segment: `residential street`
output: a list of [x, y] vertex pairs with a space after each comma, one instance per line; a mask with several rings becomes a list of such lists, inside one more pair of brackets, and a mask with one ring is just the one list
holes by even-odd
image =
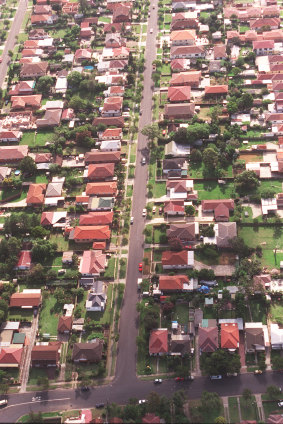
[[10, 59], [8, 55], [8, 50], [13, 50], [16, 36], [19, 34], [25, 15], [28, 5], [28, 0], [20, 0], [18, 4], [18, 9], [13, 20], [12, 25], [9, 31], [5, 45], [5, 48], [2, 55], [2, 62], [0, 65], [0, 87], [2, 87], [7, 73], [8, 65]]

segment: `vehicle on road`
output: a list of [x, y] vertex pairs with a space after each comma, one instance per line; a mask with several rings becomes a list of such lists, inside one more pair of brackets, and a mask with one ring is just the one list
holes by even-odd
[[32, 397], [32, 402], [39, 401], [41, 400], [41, 396], [34, 396], [36, 397]]
[[7, 406], [8, 402], [7, 399], [3, 399], [1, 400], [0, 401], [0, 407], [3, 407]]
[[142, 400], [139, 400], [139, 404], [143, 404], [147, 402], [148, 401], [144, 399], [140, 399]]
[[132, 215], [130, 222], [130, 224], [133, 224], [134, 220], [134, 217]]
[[153, 4], [152, 8], [155, 9], [155, 5]]
[[238, 373], [227, 373], [227, 376], [230, 377], [234, 377], [238, 376]]
[[141, 164], [144, 165], [146, 164], [146, 159], [147, 158], [143, 157], [142, 158]]
[[151, 28], [150, 31], [151, 35], [153, 32], [153, 28]]
[[155, 205], [152, 209], [152, 213], [155, 214], [156, 212], [156, 207]]
[[81, 386], [81, 391], [85, 392], [90, 390], [88, 386], [83, 386], [82, 388]]
[[283, 407], [283, 400], [281, 401], [279, 401], [278, 404], [279, 407]]
[[145, 208], [144, 208], [142, 212], [142, 216], [145, 217], [146, 217], [147, 212]]
[[193, 381], [195, 379], [194, 376], [189, 376], [187, 379], [191, 381]]
[[175, 380], [177, 382], [181, 382], [185, 380], [184, 377], [176, 377]]
[[209, 379], [214, 380], [221, 380], [222, 379], [222, 375], [213, 375], [209, 377], [211, 378]]
[[101, 408], [103, 408], [105, 404], [103, 403], [98, 403], [94, 406], [98, 409]]
[[2, 63], [2, 57], [0, 57], [0, 63]]
[[138, 268], [140, 273], [141, 271], [142, 273], [143, 266], [142, 262], [140, 262]]
[[262, 374], [262, 370], [257, 369], [257, 370], [254, 371], [254, 374], [257, 375], [261, 375]]
[[161, 384], [162, 383], [162, 379], [155, 379], [154, 382], [154, 384]]
[[160, 216], [163, 212], [163, 208], [161, 206], [159, 209], [159, 214]]

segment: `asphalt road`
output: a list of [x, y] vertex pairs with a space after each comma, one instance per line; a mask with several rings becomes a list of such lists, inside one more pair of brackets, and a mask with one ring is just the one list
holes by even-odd
[[2, 56], [2, 62], [0, 65], [0, 88], [3, 84], [7, 73], [7, 71], [9, 64], [10, 58], [8, 55], [8, 51], [13, 49], [15, 44], [16, 36], [19, 34], [24, 18], [28, 5], [28, 0], [20, 0], [18, 4], [18, 8], [16, 13], [6, 40], [5, 47]]

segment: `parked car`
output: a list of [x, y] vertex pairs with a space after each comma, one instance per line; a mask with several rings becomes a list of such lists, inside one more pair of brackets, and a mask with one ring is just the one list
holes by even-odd
[[134, 217], [132, 215], [130, 222], [130, 224], [133, 224], [134, 220]]
[[147, 402], [148, 401], [144, 399], [140, 399], [142, 400], [139, 400], [139, 404], [143, 404]]
[[278, 404], [279, 407], [283, 407], [283, 400], [281, 401], [279, 401]]
[[140, 273], [141, 271], [142, 273], [143, 266], [142, 262], [140, 262], [138, 268]]
[[7, 399], [3, 399], [1, 400], [0, 401], [0, 407], [3, 407], [7, 406], [8, 402]]
[[162, 383], [162, 379], [155, 379], [154, 382], [154, 384], [161, 384]]
[[151, 35], [153, 32], [153, 28], [151, 28], [150, 31]]
[[85, 392], [90, 390], [88, 386], [83, 386], [82, 388], [81, 386], [81, 391]]
[[221, 380], [222, 379], [222, 375], [213, 375], [209, 377], [211, 378], [209, 379], [214, 380]]
[[141, 160], [142, 165], [145, 165], [146, 164], [146, 160], [145, 157], [142, 157], [142, 162]]
[[146, 217], [147, 212], [148, 211], [144, 208], [142, 212], [142, 216], [145, 217]]
[[161, 206], [159, 209], [159, 214], [160, 216], [163, 212], [163, 208]]
[[238, 373], [227, 373], [228, 378], [230, 376], [234, 377], [238, 376]]
[[152, 209], [152, 213], [155, 214], [156, 212], [156, 207], [155, 205]]
[[175, 380], [176, 382], [180, 382], [184, 381], [184, 377], [176, 377]]
[[103, 408], [104, 407], [104, 403], [98, 403], [94, 406], [99, 409], [99, 408]]
[[262, 370], [257, 369], [257, 370], [254, 371], [254, 374], [257, 375], [261, 375], [262, 374]]

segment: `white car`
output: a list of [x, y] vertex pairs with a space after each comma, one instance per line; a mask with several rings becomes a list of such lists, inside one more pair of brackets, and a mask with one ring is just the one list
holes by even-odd
[[132, 216], [130, 220], [131, 225], [132, 225], [134, 221], [134, 217]]
[[156, 212], [156, 207], [155, 205], [152, 209], [152, 213], [155, 214]]
[[283, 401], [279, 401], [278, 404], [279, 407], [283, 407]]
[[148, 211], [144, 208], [142, 212], [142, 216], [145, 217], [146, 217], [147, 212]]
[[153, 32], [153, 28], [151, 28], [150, 31], [151, 35]]
[[141, 160], [142, 165], [145, 165], [146, 163], [146, 158], [144, 157], [142, 157], [142, 162]]
[[161, 384], [162, 383], [162, 379], [155, 379], [154, 382], [154, 384]]
[[139, 400], [139, 403], [140, 405], [145, 403], [148, 401], [144, 399], [140, 399], [142, 400]]

